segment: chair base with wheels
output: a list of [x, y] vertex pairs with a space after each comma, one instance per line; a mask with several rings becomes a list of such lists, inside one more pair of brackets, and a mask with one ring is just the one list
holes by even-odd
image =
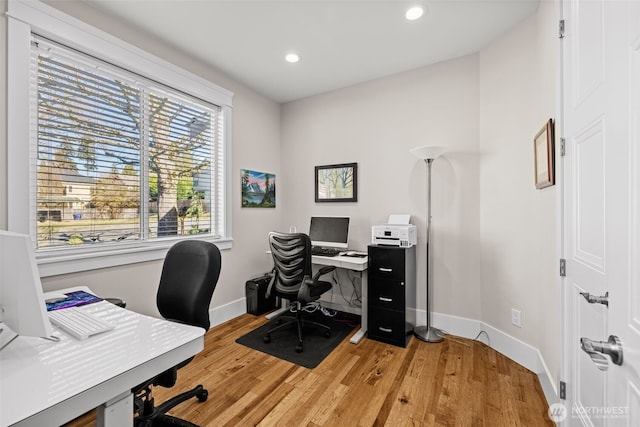
[[303, 314], [304, 308], [299, 301], [293, 301], [289, 311], [295, 311], [296, 316], [284, 315], [279, 316], [276, 320], [277, 325], [267, 331], [263, 339], [265, 343], [271, 343], [271, 333], [289, 326], [295, 323], [297, 327], [298, 343], [294, 349], [299, 353], [303, 351], [303, 330], [305, 325], [312, 325], [324, 330], [324, 336], [328, 338], [331, 336], [331, 328], [325, 324], [304, 318]]
[[201, 402], [207, 401], [208, 396], [208, 392], [202, 385], [198, 385], [193, 389], [175, 396], [158, 406], [154, 406], [154, 399], [151, 393], [151, 387], [147, 386], [135, 399], [135, 412], [139, 415], [135, 418], [134, 427], [157, 427], [170, 426], [193, 427], [199, 427], [196, 424], [165, 414], [179, 404], [196, 397]]

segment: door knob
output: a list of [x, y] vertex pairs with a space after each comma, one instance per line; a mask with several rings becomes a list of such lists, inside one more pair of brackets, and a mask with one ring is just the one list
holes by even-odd
[[598, 369], [605, 372], [608, 368], [608, 360], [604, 355], [608, 355], [613, 363], [617, 365], [622, 365], [623, 359], [622, 343], [617, 336], [611, 335], [607, 341], [596, 341], [583, 337], [580, 340], [582, 350], [588, 354]]
[[602, 296], [598, 296], [592, 295], [586, 292], [580, 292], [581, 295], [585, 298], [588, 303], [593, 304], [595, 303], [602, 304], [608, 307], [608, 299], [609, 293], [608, 291]]

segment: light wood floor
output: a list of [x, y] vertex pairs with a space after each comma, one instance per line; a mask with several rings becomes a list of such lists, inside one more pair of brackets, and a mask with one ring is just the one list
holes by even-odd
[[[153, 395], [158, 403], [201, 382], [209, 391], [209, 399], [202, 404], [195, 399], [177, 406], [172, 414], [203, 426], [375, 426], [553, 426], [547, 415], [548, 407], [536, 375], [480, 342], [449, 336], [441, 343], [428, 343], [412, 338], [406, 349], [366, 339], [355, 345], [348, 342], [348, 337], [317, 368], [310, 370], [234, 343], [237, 338], [264, 323], [266, 319], [246, 314], [214, 328], [206, 334], [204, 350], [187, 366], [179, 371], [178, 385], [170, 389], [157, 388]], [[70, 427], [94, 426], [95, 415], [90, 413], [66, 425]]]

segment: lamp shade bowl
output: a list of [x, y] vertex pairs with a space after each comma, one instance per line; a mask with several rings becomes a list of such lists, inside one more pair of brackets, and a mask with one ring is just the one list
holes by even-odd
[[446, 152], [446, 148], [441, 146], [424, 146], [420, 147], [416, 147], [409, 150], [415, 156], [421, 159], [426, 160], [431, 159], [435, 159], [439, 157]]

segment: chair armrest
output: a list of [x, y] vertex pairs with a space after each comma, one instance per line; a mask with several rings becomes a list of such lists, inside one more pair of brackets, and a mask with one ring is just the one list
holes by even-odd
[[297, 299], [301, 302], [306, 303], [317, 299], [317, 297], [313, 298], [311, 296], [311, 289], [318, 285], [319, 277], [332, 271], [337, 267], [333, 266], [326, 266], [320, 268], [318, 272], [312, 278], [307, 275], [305, 276], [298, 292]]
[[328, 273], [333, 271], [337, 267], [333, 266], [322, 266], [313, 277], [312, 281], [314, 282], [312, 283], [316, 283], [321, 276]]

